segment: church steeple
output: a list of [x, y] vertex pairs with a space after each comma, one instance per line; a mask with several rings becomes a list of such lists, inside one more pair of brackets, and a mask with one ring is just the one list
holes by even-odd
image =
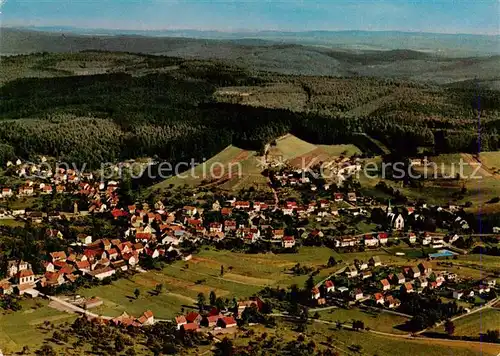
[[392, 213], [392, 207], [391, 200], [389, 199], [387, 208], [386, 213], [388, 214]]

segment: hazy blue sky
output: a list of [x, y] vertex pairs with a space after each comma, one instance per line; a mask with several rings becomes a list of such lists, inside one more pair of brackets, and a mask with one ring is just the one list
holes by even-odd
[[12, 26], [66, 26], [123, 29], [194, 29], [227, 31], [232, 30], [278, 30], [291, 31], [314, 30], [394, 30], [457, 33], [499, 34], [500, 0], [415, 0], [411, 1], [397, 0], [325, 0], [321, 1], [307, 0], [245, 0], [219, 1], [201, 0], [0, 0], [3, 4], [0, 17], [3, 25]]

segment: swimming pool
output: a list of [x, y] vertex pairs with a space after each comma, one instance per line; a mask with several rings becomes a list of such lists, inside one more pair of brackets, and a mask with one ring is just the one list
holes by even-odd
[[451, 251], [443, 249], [444, 250], [440, 250], [436, 253], [429, 254], [429, 257], [432, 258], [450, 257], [451, 257], [458, 254]]

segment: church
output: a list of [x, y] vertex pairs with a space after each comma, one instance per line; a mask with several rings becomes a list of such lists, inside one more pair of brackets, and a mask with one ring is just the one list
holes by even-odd
[[390, 199], [389, 202], [386, 213], [387, 213], [387, 217], [389, 226], [393, 229], [401, 231], [402, 230], [404, 230], [405, 222], [405, 220], [402, 214], [397, 212], [398, 211], [394, 212], [393, 213]]

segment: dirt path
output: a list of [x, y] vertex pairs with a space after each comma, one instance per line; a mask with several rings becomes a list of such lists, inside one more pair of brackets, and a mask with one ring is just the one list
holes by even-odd
[[483, 177], [494, 177], [498, 179], [500, 179], [499, 175], [495, 175], [493, 171], [492, 171], [478, 160], [476, 157], [470, 154], [466, 153], [462, 153], [461, 156], [466, 163], [471, 165], [474, 171], [477, 167], [477, 165], [481, 165], [480, 166], [479, 170], [475, 173], [476, 178], [478, 176], [485, 178]]

